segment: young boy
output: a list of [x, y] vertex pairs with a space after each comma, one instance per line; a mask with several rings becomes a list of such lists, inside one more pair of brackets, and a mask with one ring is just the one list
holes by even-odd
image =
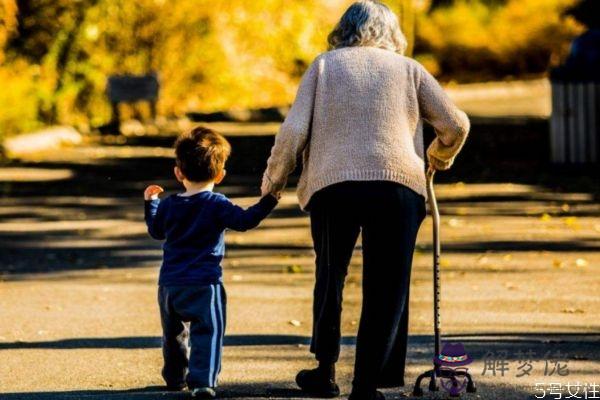
[[[177, 179], [185, 188], [185, 192], [170, 196], [162, 201], [157, 196], [164, 191], [159, 185], [148, 186], [144, 192], [145, 204], [145, 218], [149, 233], [154, 239], [165, 240], [163, 247], [163, 261], [160, 269], [158, 299], [161, 317], [164, 365], [162, 374], [169, 390], [183, 390], [187, 384], [193, 397], [210, 399], [216, 396], [215, 389], [221, 366], [221, 353], [225, 324], [225, 311], [226, 299], [222, 281], [221, 262], [224, 256], [224, 232], [226, 228], [242, 231], [254, 228], [270, 213], [277, 203], [277, 199], [271, 195], [265, 196], [256, 204], [245, 210], [231, 203], [223, 194], [213, 193], [213, 187], [224, 179], [226, 172], [224, 168], [231, 149], [229, 144], [224, 137], [207, 128], [199, 127], [179, 137], [176, 143], [176, 164], [174, 172]], [[189, 334], [191, 346], [188, 360], [187, 338]], [[189, 333], [184, 323], [189, 321]]]

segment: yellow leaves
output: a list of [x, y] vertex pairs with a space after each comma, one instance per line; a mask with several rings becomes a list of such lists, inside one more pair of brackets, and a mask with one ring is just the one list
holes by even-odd
[[[440, 47], [449, 44], [460, 44], [466, 47], [477, 47], [481, 44], [485, 43], [489, 37], [487, 21], [491, 10], [481, 3], [460, 1], [449, 8], [439, 9], [426, 19], [418, 26], [430, 30], [423, 33], [427, 36], [431, 43]], [[437, 28], [437, 32], [432, 29]]]
[[96, 41], [99, 37], [100, 34], [99, 29], [97, 24], [90, 24], [85, 28], [84, 33], [86, 38], [91, 41]]
[[457, 207], [455, 210], [456, 214], [460, 216], [464, 216], [469, 214], [469, 208], [465, 207]]
[[464, 226], [465, 224], [463, 220], [456, 218], [450, 218], [447, 222], [448, 226], [452, 227], [453, 228], [458, 228]]
[[[568, 216], [570, 217], [563, 217], [561, 220], [564, 225], [565, 226], [569, 228], [575, 229], [579, 229], [580, 227], [579, 221], [577, 217], [573, 216]], [[540, 218], [541, 221], [546, 222], [551, 221], [553, 218], [550, 214], [544, 213]]]
[[28, 65], [24, 60], [17, 60], [11, 65], [0, 65], [0, 82], [2, 82], [2, 89], [0, 93], [0, 137], [6, 133], [12, 134], [37, 128], [39, 124], [37, 121], [38, 105], [38, 99], [35, 95], [38, 88], [38, 81], [37, 76], [39, 68]]
[[435, 76], [439, 76], [442, 72], [440, 64], [437, 59], [430, 54], [425, 54], [421, 55], [416, 55], [415, 57], [417, 61], [423, 65], [428, 72]]
[[572, 307], [568, 307], [561, 310], [562, 313], [573, 314], [582, 314], [586, 312], [582, 309]]
[[557, 269], [562, 268], [563, 268], [569, 265], [574, 266], [580, 268], [586, 267], [590, 264], [589, 263], [586, 259], [582, 258], [578, 258], [572, 261], [567, 261], [556, 258], [554, 259], [553, 260], [553, 267]]
[[579, 258], [575, 260], [575, 265], [578, 267], [585, 267], [589, 265], [588, 261], [587, 260], [582, 258]]
[[440, 261], [440, 267], [442, 268], [446, 268], [450, 266], [451, 264], [447, 259], [443, 258], [441, 258]]
[[17, 11], [18, 13], [16, 2], [15, 0], [2, 0], [0, 3], [0, 65], [4, 60], [4, 46], [8, 39], [11, 34], [15, 31], [17, 24]]
[[[572, 0], [507, 0], [503, 6], [489, 5], [490, 2], [479, 0], [455, 0], [450, 7], [441, 7], [430, 13], [419, 15], [418, 38], [421, 44], [439, 63], [443, 62], [445, 69], [442, 73], [455, 79], [465, 77], [470, 80], [487, 78], [486, 73], [493, 75], [500, 73], [497, 65], [509, 66], [518, 73], [526, 73], [532, 69], [547, 69], [547, 61], [541, 61], [532, 54], [557, 54], [559, 58], [563, 55], [571, 40], [581, 29], [570, 19], [561, 18], [562, 11]], [[472, 66], [469, 60], [475, 61]]]
[[562, 219], [564, 225], [572, 229], [579, 229], [580, 227], [577, 217], [572, 216], [574, 217], [566, 217]]
[[288, 267], [287, 265], [286, 272], [289, 273], [295, 274], [299, 273], [302, 273], [303, 271], [302, 267], [299, 265], [289, 265]]
[[540, 217], [540, 220], [546, 222], [551, 220], [552, 218], [551, 214], [545, 213]]
[[[159, 113], [181, 115], [191, 110], [207, 111], [287, 105], [292, 101], [301, 73], [317, 54], [325, 50], [327, 34], [351, 1], [283, 0], [256, 1], [238, 0], [138, 0], [101, 0], [85, 10], [84, 26], [77, 33], [68, 58], [67, 85], [58, 93], [54, 93], [58, 76], [52, 62], [43, 64], [41, 76], [34, 77], [29, 67], [13, 61], [8, 74], [0, 70], [0, 80], [9, 85], [0, 96], [0, 114], [0, 131], [23, 131], [35, 124], [39, 104], [45, 110], [56, 108], [61, 123], [101, 125], [107, 121], [110, 110], [104, 95], [106, 76], [116, 73], [146, 73], [152, 70], [159, 72], [161, 80]], [[453, 6], [438, 9], [430, 14], [423, 11], [417, 16], [419, 39], [428, 52], [419, 58], [431, 72], [443, 74], [442, 66], [457, 65], [456, 74], [499, 64], [504, 72], [510, 64], [518, 74], [521, 65], [528, 65], [550, 49], [550, 53], [568, 43], [574, 29], [573, 24], [559, 20], [560, 10], [572, 0], [507, 0], [506, 5], [490, 7], [484, 1], [456, 0]], [[43, 47], [59, 49], [58, 36], [52, 31], [61, 29], [64, 21], [54, 17], [54, 7], [73, 7], [73, 1], [44, 2], [29, 24], [45, 28]], [[0, 4], [0, 50], [10, 35], [16, 31], [16, 0], [1, 0]], [[390, 5], [396, 12], [410, 0], [390, 0]], [[40, 57], [52, 61], [57, 55]], [[567, 213], [570, 207], [566, 203], [561, 209]], [[459, 181], [454, 187], [459, 188], [465, 184]], [[0, 64], [5, 60], [1, 49]]]
[[[578, 217], [573, 216], [563, 217], [560, 220], [565, 227], [572, 229], [577, 230], [581, 228]], [[548, 213], [544, 213], [538, 218], [543, 222], [548, 222], [553, 221], [553, 216]], [[569, 209], [568, 204], [566, 208], [564, 205], [561, 207], [564, 211], [565, 207], [567, 210]], [[556, 227], [556, 224], [554, 224], [553, 227]]]

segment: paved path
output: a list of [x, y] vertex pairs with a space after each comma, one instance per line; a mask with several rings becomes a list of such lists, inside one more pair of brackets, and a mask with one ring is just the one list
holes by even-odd
[[[87, 147], [24, 163], [0, 170], [0, 315], [0, 399], [94, 398], [99, 399], [176, 399], [184, 395], [161, 393], [159, 326], [155, 284], [160, 256], [159, 244], [147, 238], [141, 216], [140, 190], [152, 181], [177, 189], [169, 176], [172, 161], [163, 157], [170, 152], [162, 147]], [[480, 392], [467, 398], [500, 399], [526, 399], [536, 393], [534, 384], [577, 382], [600, 384], [600, 324], [596, 315], [600, 285], [600, 206], [589, 193], [558, 193], [549, 188], [515, 184], [453, 184], [438, 185], [443, 221], [443, 330], [464, 343], [475, 360], [472, 367]], [[258, 229], [246, 234], [229, 233], [225, 278], [229, 299], [229, 316], [221, 394], [227, 398], [303, 398], [292, 383], [296, 370], [313, 364], [308, 351], [313, 270], [307, 217], [298, 211], [292, 192], [288, 192], [276, 212]], [[432, 340], [430, 242], [431, 226], [427, 220], [421, 231], [414, 266], [411, 299], [411, 338], [407, 383], [430, 364]], [[344, 392], [348, 393], [360, 301], [360, 253], [358, 248], [347, 281], [343, 322], [344, 342], [339, 376]], [[257, 187], [257, 178], [233, 177], [221, 189], [242, 204], [249, 204]], [[566, 358], [569, 376], [544, 376], [548, 351], [552, 356], [559, 350]], [[534, 351], [531, 376], [518, 378], [519, 352]], [[486, 360], [498, 360], [506, 352], [508, 372], [482, 375]], [[411, 390], [386, 392], [392, 400]]]

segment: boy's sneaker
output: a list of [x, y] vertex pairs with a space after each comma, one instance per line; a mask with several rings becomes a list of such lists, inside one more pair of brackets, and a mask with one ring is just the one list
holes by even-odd
[[303, 370], [298, 373], [296, 377], [296, 382], [301, 389], [308, 394], [320, 398], [332, 398], [340, 396], [340, 390], [335, 381], [335, 374], [332, 366], [331, 369], [324, 369], [318, 368], [310, 370]]
[[210, 387], [202, 387], [200, 388], [196, 388], [192, 389], [191, 394], [192, 398], [205, 399], [213, 399], [216, 397], [216, 393], [214, 389]]

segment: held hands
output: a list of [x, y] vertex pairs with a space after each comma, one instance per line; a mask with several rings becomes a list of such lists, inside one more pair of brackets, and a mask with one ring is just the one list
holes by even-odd
[[144, 199], [147, 201], [157, 199], [160, 193], [164, 192], [163, 188], [157, 185], [150, 185], [145, 189], [144, 194]]

